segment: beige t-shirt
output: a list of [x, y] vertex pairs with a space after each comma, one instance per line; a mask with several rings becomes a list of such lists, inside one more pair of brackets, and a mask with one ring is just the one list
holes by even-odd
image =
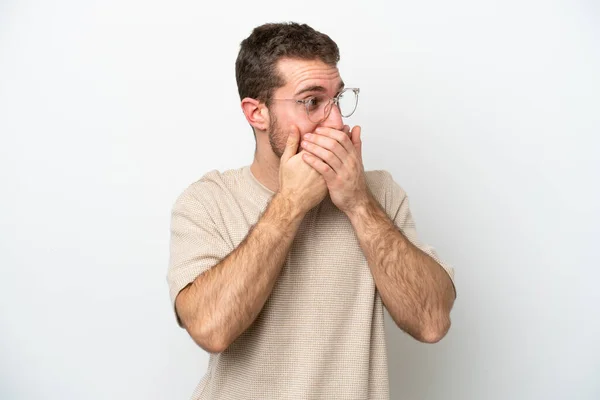
[[[287, 399], [389, 399], [389, 391], [384, 324], [383, 305], [367, 263], [349, 219], [327, 198], [309, 212], [302, 222], [271, 294], [255, 322], [222, 353], [210, 355], [208, 370], [194, 391], [191, 399], [258, 399], [262, 400]], [[274, 193], [258, 182], [247, 167], [222, 172], [212, 171], [188, 187], [177, 199], [172, 212], [170, 258], [168, 281], [173, 306], [178, 292], [203, 272], [217, 264], [239, 245], [265, 209]], [[435, 259], [453, 277], [453, 269], [440, 261], [432, 247], [420, 244], [409, 208], [408, 197], [387, 171], [368, 171], [366, 177], [369, 188], [390, 217], [410, 241]]]

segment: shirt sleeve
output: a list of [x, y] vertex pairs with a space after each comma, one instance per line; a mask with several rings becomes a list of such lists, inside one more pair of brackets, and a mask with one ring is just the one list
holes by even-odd
[[406, 193], [393, 179], [389, 172], [385, 172], [388, 176], [388, 190], [391, 190], [389, 203], [390, 207], [388, 213], [391, 217], [394, 223], [413, 245], [414, 245], [434, 259], [448, 274], [454, 286], [454, 268], [449, 264], [441, 260], [434, 247], [421, 242], [418, 237], [415, 223], [409, 205], [409, 199]]
[[170, 257], [167, 278], [172, 306], [179, 325], [182, 325], [175, 309], [175, 300], [180, 291], [200, 275], [218, 263], [232, 251], [228, 242], [224, 239], [206, 207], [199, 199], [191, 194], [189, 187], [176, 201], [172, 209], [171, 216]]

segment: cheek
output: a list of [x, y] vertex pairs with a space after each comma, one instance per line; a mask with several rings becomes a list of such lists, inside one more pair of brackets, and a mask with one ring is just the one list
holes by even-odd
[[308, 133], [314, 133], [316, 128], [318, 127], [318, 125], [311, 122], [306, 118], [304, 118], [306, 119], [296, 124], [299, 128], [301, 135]]
[[297, 126], [299, 130], [301, 135], [308, 133], [313, 133], [318, 126], [318, 124], [315, 124], [310, 121], [305, 114], [300, 112], [301, 110], [294, 110], [292, 106], [288, 109], [278, 115], [278, 127], [285, 129], [291, 125]]

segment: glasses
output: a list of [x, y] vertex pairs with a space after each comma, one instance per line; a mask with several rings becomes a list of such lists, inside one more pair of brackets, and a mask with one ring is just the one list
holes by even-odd
[[356, 110], [358, 103], [359, 88], [345, 88], [333, 98], [321, 94], [312, 96], [302, 100], [290, 99], [273, 99], [271, 100], [284, 101], [293, 101], [304, 106], [309, 120], [314, 123], [319, 123], [325, 120], [329, 117], [333, 105], [337, 106], [342, 117], [346, 118], [351, 116]]

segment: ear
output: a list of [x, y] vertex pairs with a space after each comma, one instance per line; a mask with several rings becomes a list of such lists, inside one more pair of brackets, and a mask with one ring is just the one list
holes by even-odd
[[255, 99], [250, 98], [246, 97], [241, 102], [241, 106], [247, 121], [253, 127], [258, 130], [263, 131], [267, 131], [269, 124], [269, 115], [267, 110], [265, 104]]

